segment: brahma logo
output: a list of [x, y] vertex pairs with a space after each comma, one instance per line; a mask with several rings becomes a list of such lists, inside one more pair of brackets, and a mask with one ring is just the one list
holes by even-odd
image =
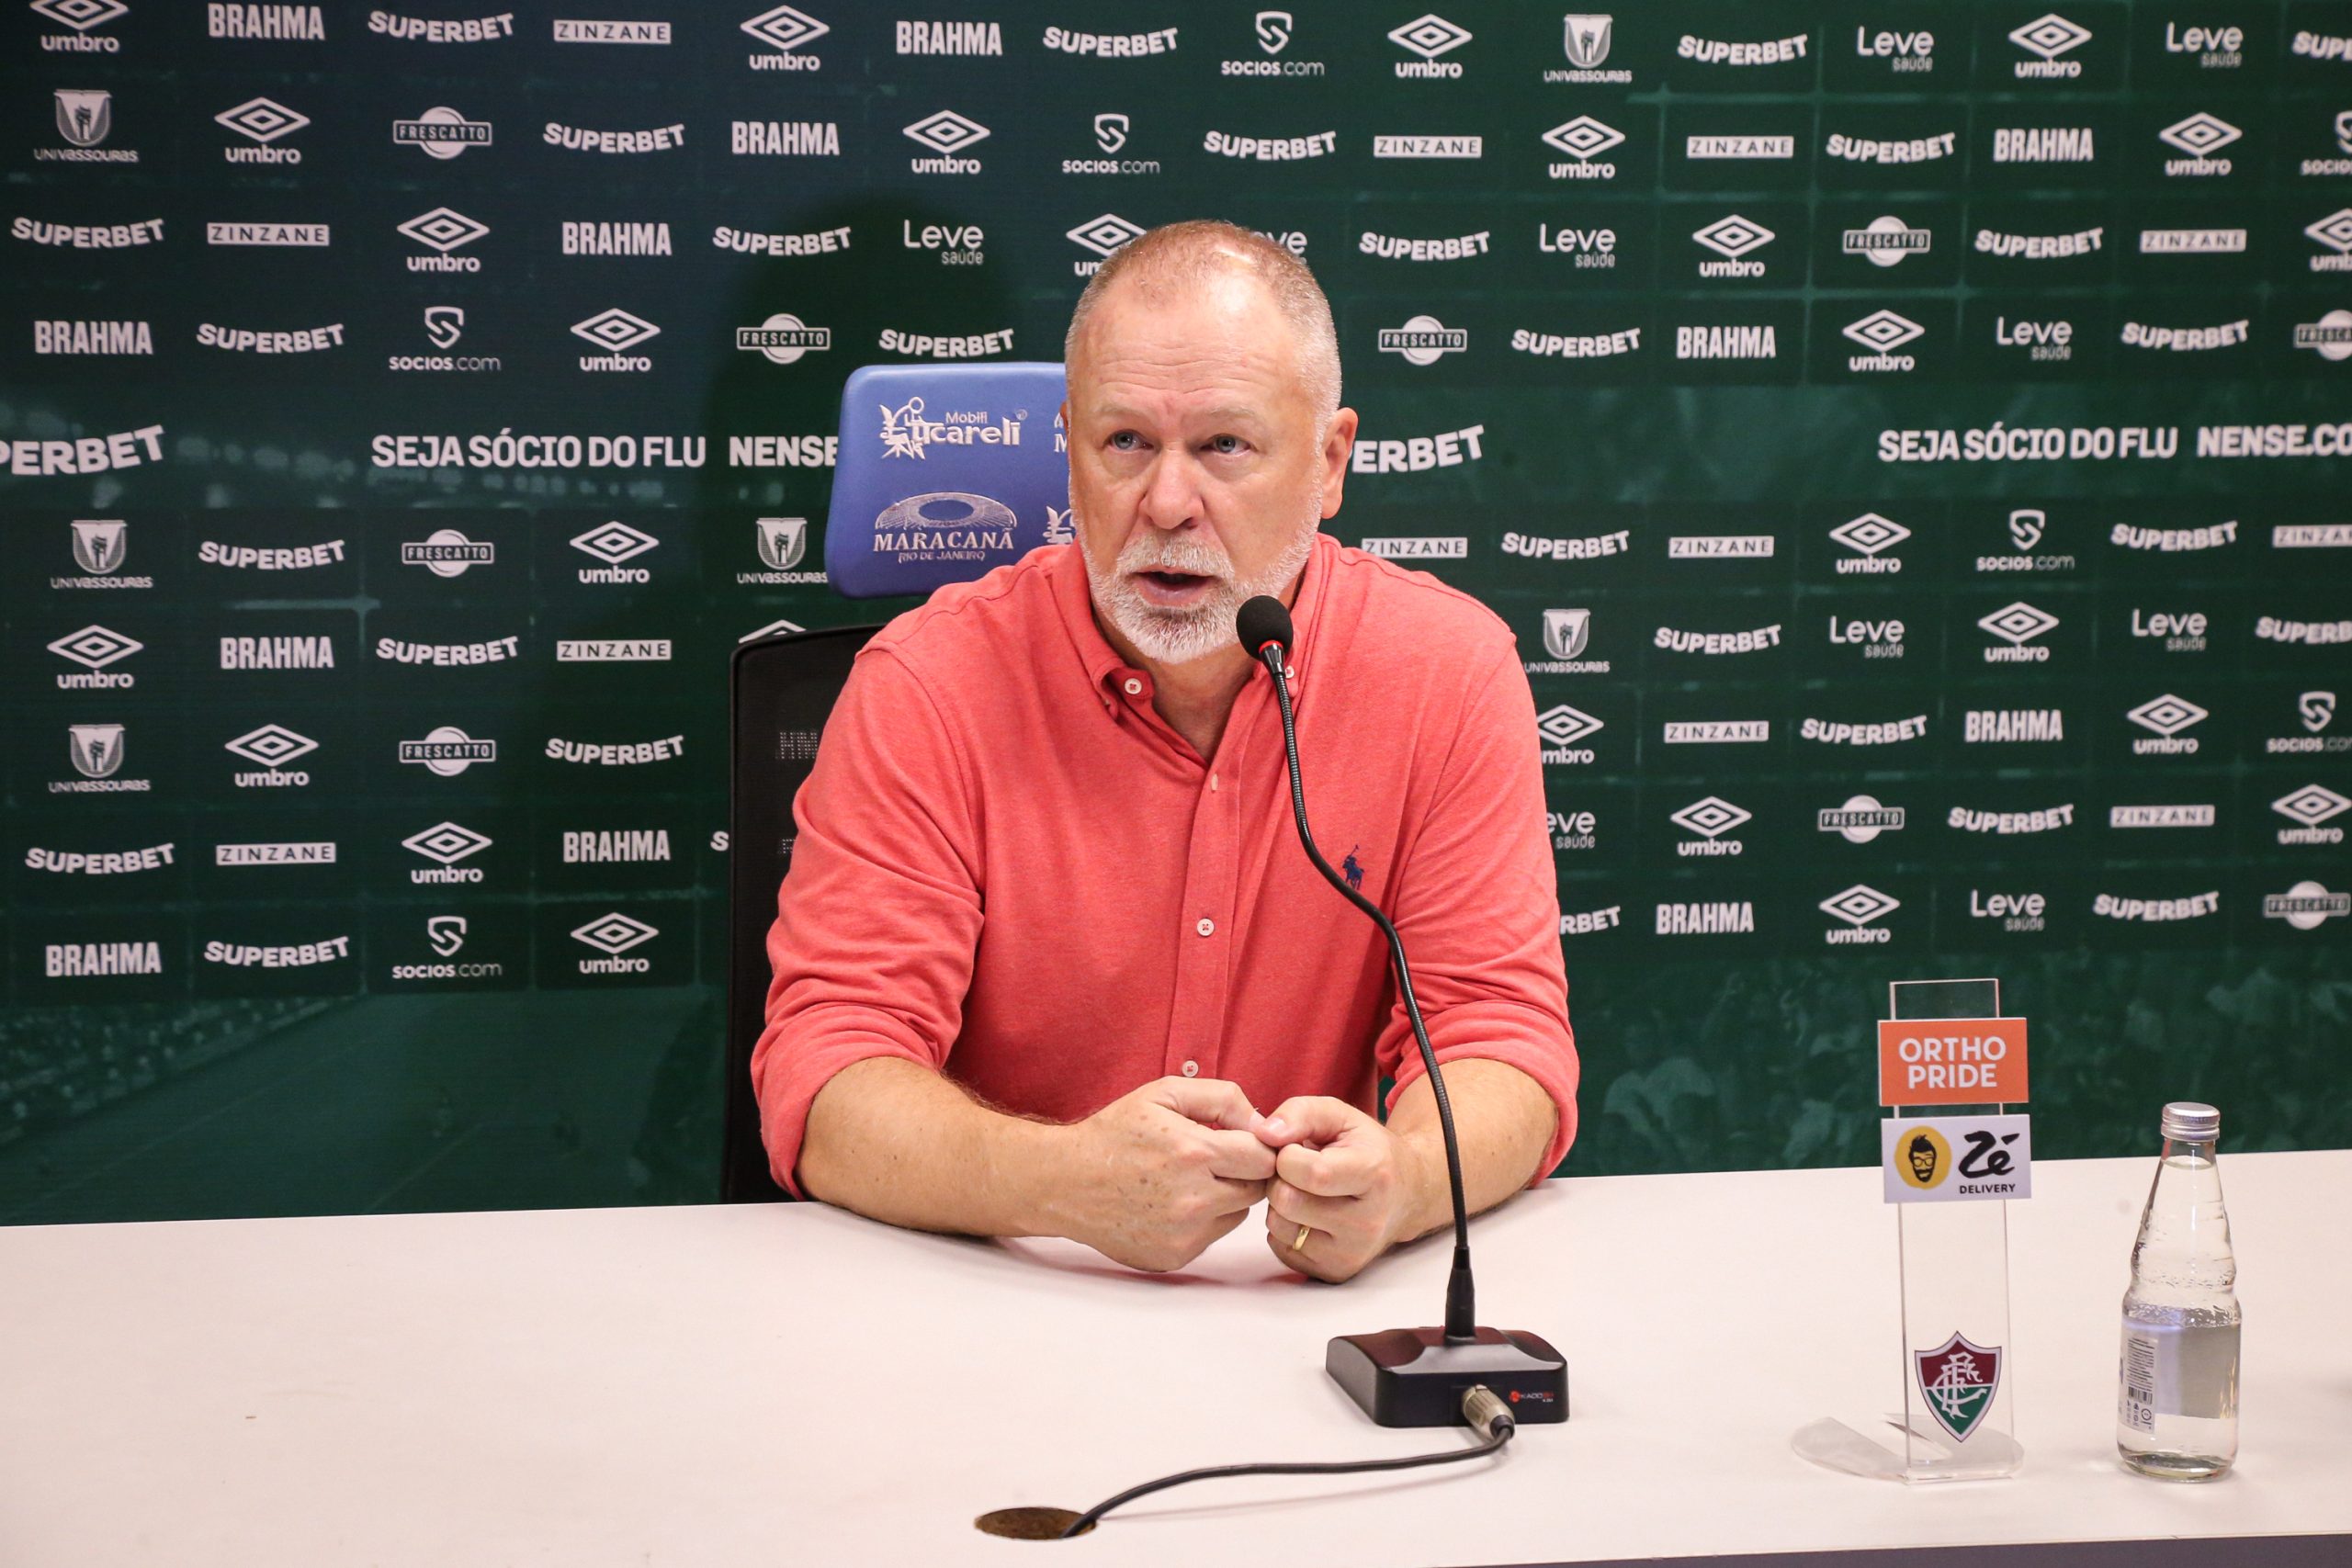
[[1593, 161], [1600, 155], [1622, 144], [1626, 139], [1623, 133], [1589, 115], [1580, 115], [1543, 133], [1542, 141], [1574, 159], [1569, 163], [1547, 163], [1547, 175], [1553, 179], [1613, 180], [1618, 173], [1615, 164]]
[[1927, 253], [1931, 248], [1932, 233], [1928, 230], [1913, 228], [1897, 217], [1883, 214], [1859, 229], [1849, 229], [1842, 231], [1842, 253], [1848, 255], [1859, 255], [1880, 268], [1893, 267], [1911, 254]]
[[1415, 315], [1399, 327], [1378, 330], [1377, 345], [1380, 352], [1398, 354], [1408, 364], [1420, 367], [1434, 364], [1445, 354], [1466, 351], [1468, 337], [1467, 330], [1449, 328], [1431, 315]]
[[618, 308], [610, 308], [571, 326], [571, 333], [610, 351], [604, 355], [581, 355], [578, 363], [582, 371], [643, 372], [652, 369], [650, 356], [623, 352], [660, 334], [660, 327]]
[[650, 971], [648, 958], [624, 956], [632, 949], [659, 935], [658, 927], [614, 910], [572, 930], [571, 937], [607, 956], [577, 960], [578, 972], [583, 975], [640, 974]]
[[1865, 885], [1857, 884], [1821, 901], [1818, 908], [1846, 924], [1841, 928], [1833, 928], [1824, 932], [1825, 942], [1833, 945], [1884, 943], [1892, 940], [1891, 929], [1874, 923], [1902, 906], [1899, 900]]
[[1963, 742], [1968, 744], [2057, 742], [2064, 739], [2063, 708], [2041, 709], [1967, 710], [1964, 716]]
[[1001, 24], [993, 21], [936, 21], [899, 19], [895, 24], [896, 52], [900, 55], [1002, 56]]
[[1677, 843], [1679, 856], [1736, 856], [1744, 852], [1742, 840], [1723, 836], [1752, 819], [1751, 812], [1711, 795], [1671, 814], [1669, 819], [1695, 837]]
[[1473, 33], [1432, 13], [1394, 28], [1386, 35], [1391, 41], [1420, 57], [1418, 61], [1394, 62], [1395, 76], [1410, 79], [1459, 78], [1464, 73], [1461, 63], [1438, 58], [1471, 40]]
[[1838, 574], [1890, 574], [1902, 570], [1902, 558], [1883, 553], [1911, 536], [1911, 529], [1874, 513], [1866, 513], [1827, 531], [1830, 537], [1853, 554], [1835, 560], [1834, 569]]
[[902, 134], [931, 149], [936, 156], [910, 158], [910, 171], [920, 174], [976, 175], [982, 171], [981, 160], [957, 155], [991, 135], [989, 129], [956, 112], [943, 109], [902, 128]]
[[1881, 832], [1900, 830], [1905, 826], [1906, 808], [1884, 807], [1873, 795], [1859, 794], [1849, 796], [1840, 807], [1820, 809], [1817, 813], [1817, 831], [1837, 832], [1849, 843], [1871, 842]]
[[813, 72], [821, 69], [821, 61], [817, 55], [797, 52], [804, 46], [829, 33], [830, 26], [786, 4], [763, 13], [740, 24], [741, 29], [777, 52], [752, 55], [748, 58], [749, 67], [755, 71]]
[[152, 323], [144, 320], [93, 320], [73, 319], [46, 320], [36, 318], [33, 321], [33, 351], [36, 355], [153, 355]]
[[2175, 694], [2165, 694], [2130, 709], [2125, 716], [2132, 722], [2154, 732], [2153, 738], [2138, 738], [2132, 742], [2134, 755], [2191, 755], [2199, 750], [2199, 739], [2178, 734], [2209, 717], [2208, 710]]
[[481, 883], [484, 874], [481, 867], [462, 866], [457, 863], [491, 846], [493, 840], [487, 836], [450, 821], [444, 821], [401, 840], [402, 847], [437, 863], [432, 868], [412, 868], [409, 874], [413, 884]]
[[1926, 328], [1892, 310], [1882, 309], [1844, 326], [1842, 334], [1873, 353], [1849, 355], [1847, 362], [1849, 371], [1864, 372], [1907, 371], [1917, 368], [1916, 356], [1894, 352], [1924, 336]]
[[2013, 62], [2013, 73], [2016, 79], [2039, 80], [2081, 77], [2083, 69], [2081, 61], [2061, 59], [2094, 37], [2091, 31], [2052, 12], [2018, 27], [2007, 36], [2020, 50], [2038, 58]]
[[1985, 662], [2046, 662], [2052, 655], [2049, 647], [2032, 642], [2059, 625], [2059, 618], [2021, 601], [2013, 603], [1979, 618], [1976, 625], [2009, 646], [1984, 648], [1983, 656]]
[[488, 234], [489, 227], [447, 207], [439, 207], [398, 225], [396, 231], [437, 254], [430, 255], [407, 257], [407, 269], [413, 272], [480, 272], [482, 264], [478, 256], [459, 256], [449, 254]]
[[1753, 933], [1756, 930], [1752, 900], [1657, 903], [1654, 908], [1654, 930], [1658, 936], [1681, 936]]
[[1594, 750], [1576, 744], [1604, 728], [1602, 721], [1565, 704], [1555, 705], [1540, 715], [1537, 721], [1541, 764], [1550, 766], [1590, 764], [1595, 759]]
[[837, 121], [791, 120], [734, 120], [730, 122], [729, 155], [810, 157], [837, 157], [841, 155], [839, 130]]
[[2096, 161], [2095, 129], [2087, 126], [1996, 128], [1993, 132], [1993, 163], [2050, 163], [2089, 164]]
[[209, 3], [205, 6], [208, 37], [253, 40], [323, 40], [325, 34], [321, 7], [315, 5]]
[[2277, 830], [2277, 840], [2281, 846], [2341, 843], [2346, 830], [2339, 826], [2322, 826], [2352, 807], [2352, 800], [2314, 782], [2273, 801], [2271, 809], [2298, 825]]

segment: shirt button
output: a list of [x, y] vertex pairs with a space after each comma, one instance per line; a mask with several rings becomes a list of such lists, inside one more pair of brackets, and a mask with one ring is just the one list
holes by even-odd
[[1141, 681], [1135, 678], [1129, 678], [1124, 682], [1124, 689], [1128, 695], [1139, 695], [1143, 689]]
[[1197, 1062], [1193, 1060], [1187, 1060], [1182, 1066], [1181, 1071], [1183, 1077], [1190, 1078], [1198, 1077], [1199, 1067]]
[[1214, 921], [1210, 918], [1203, 917], [1196, 923], [1196, 932], [1203, 937], [1207, 937], [1213, 934], [1215, 930]]

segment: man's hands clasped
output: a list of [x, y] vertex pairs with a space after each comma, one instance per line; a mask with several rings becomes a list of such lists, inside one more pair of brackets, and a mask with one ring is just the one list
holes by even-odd
[[1268, 1247], [1286, 1267], [1333, 1283], [1350, 1278], [1390, 1247], [1419, 1234], [1431, 1174], [1423, 1153], [1372, 1116], [1340, 1100], [1296, 1096], [1262, 1116], [1232, 1082], [1168, 1077], [1142, 1086], [1073, 1126], [1078, 1179], [1069, 1194], [1068, 1234], [1130, 1267], [1155, 1271], [1180, 1269], [1238, 1224], [1264, 1198]]

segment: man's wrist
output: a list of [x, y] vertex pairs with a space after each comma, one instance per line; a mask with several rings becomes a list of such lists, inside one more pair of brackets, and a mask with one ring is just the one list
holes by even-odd
[[1398, 1244], [1410, 1241], [1452, 1223], [1452, 1194], [1442, 1129], [1432, 1126], [1397, 1135], [1405, 1153], [1407, 1200], [1404, 1223], [1396, 1239]]
[[996, 1197], [989, 1233], [1008, 1236], [1069, 1235], [1066, 1153], [1076, 1127], [1002, 1115], [989, 1130], [991, 1146], [986, 1165], [989, 1188]]

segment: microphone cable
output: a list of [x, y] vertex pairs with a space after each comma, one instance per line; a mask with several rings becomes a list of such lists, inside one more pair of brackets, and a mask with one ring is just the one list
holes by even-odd
[[1516, 1421], [1508, 1405], [1483, 1383], [1465, 1389], [1462, 1401], [1462, 1419], [1475, 1430], [1486, 1434], [1481, 1441], [1470, 1447], [1389, 1459], [1316, 1462], [1257, 1462], [1194, 1469], [1152, 1480], [1121, 1492], [1078, 1516], [1056, 1539], [1070, 1539], [1090, 1529], [1107, 1513], [1142, 1496], [1191, 1482], [1260, 1474], [1330, 1474], [1397, 1470], [1463, 1461], [1498, 1452], [1516, 1433]]

